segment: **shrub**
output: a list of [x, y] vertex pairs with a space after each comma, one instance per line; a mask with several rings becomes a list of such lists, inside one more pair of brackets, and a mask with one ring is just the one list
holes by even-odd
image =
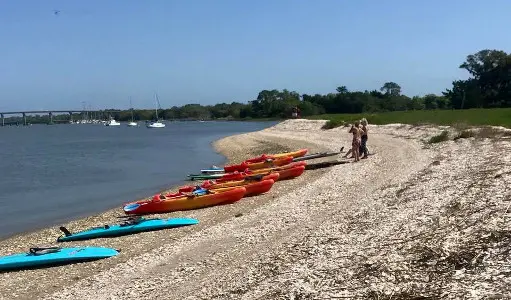
[[449, 140], [449, 136], [448, 131], [444, 130], [439, 134], [435, 136], [431, 137], [428, 143], [430, 144], [434, 143], [438, 143], [442, 142], [447, 141]]

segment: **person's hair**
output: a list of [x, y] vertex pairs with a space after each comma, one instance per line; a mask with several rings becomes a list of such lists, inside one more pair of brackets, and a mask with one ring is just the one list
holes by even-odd
[[362, 118], [360, 121], [360, 122], [363, 126], [367, 126], [368, 124], [367, 120], [365, 119], [367, 118]]
[[359, 121], [355, 121], [355, 122], [354, 126], [357, 127], [361, 124], [360, 123]]

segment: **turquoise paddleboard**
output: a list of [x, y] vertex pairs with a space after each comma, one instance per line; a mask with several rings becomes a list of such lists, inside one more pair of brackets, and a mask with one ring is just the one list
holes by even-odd
[[117, 250], [109, 248], [99, 247], [78, 247], [70, 248], [50, 247], [48, 248], [30, 248], [30, 252], [10, 255], [0, 257], [0, 270], [3, 271], [17, 269], [21, 269], [46, 266], [59, 265], [69, 263], [73, 263], [101, 259], [111, 257], [120, 254]]
[[118, 224], [101, 226], [75, 233], [71, 233], [64, 227], [59, 227], [65, 234], [57, 239], [57, 242], [72, 241], [89, 239], [103, 237], [108, 237], [124, 235], [146, 231], [150, 231], [176, 227], [192, 225], [199, 223], [198, 219], [188, 218], [148, 219], [137, 217], [127, 219], [125, 222]]

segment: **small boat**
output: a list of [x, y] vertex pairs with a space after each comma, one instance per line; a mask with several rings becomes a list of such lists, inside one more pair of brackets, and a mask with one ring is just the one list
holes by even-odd
[[131, 120], [127, 125], [127, 126], [132, 127], [137, 127], [138, 125], [138, 123], [134, 121], [133, 106], [132, 107], [131, 96], [130, 98], [130, 105], [131, 109], [130, 107], [131, 113]]
[[300, 149], [295, 151], [273, 154], [263, 154], [257, 157], [255, 157], [248, 159], [243, 162], [248, 163], [254, 163], [261, 162], [265, 161], [269, 159], [277, 159], [290, 156], [294, 158], [296, 158], [304, 156], [308, 151], [308, 149], [303, 148], [305, 149]]
[[152, 231], [170, 228], [192, 225], [200, 223], [197, 219], [189, 218], [175, 218], [161, 219], [157, 218], [153, 219], [148, 219], [141, 217], [130, 217], [120, 224], [104, 225], [105, 226], [91, 228], [80, 232], [72, 233], [63, 226], [58, 228], [65, 234], [57, 239], [57, 242], [73, 241], [84, 240], [103, 237], [111, 237], [131, 234], [148, 231]]
[[243, 162], [240, 164], [232, 165], [228, 165], [224, 166], [224, 171], [227, 173], [237, 171], [243, 171], [247, 169], [252, 170], [262, 169], [265, 168], [281, 166], [287, 165], [293, 161], [293, 156], [288, 156], [286, 157], [281, 157], [273, 159], [268, 159], [264, 161], [256, 162]]
[[148, 128], [164, 128], [166, 125], [163, 123], [159, 121], [152, 121], [154, 122], [150, 122], [145, 126]]
[[105, 126], [119, 126], [122, 125], [118, 122], [113, 118], [112, 118], [107, 122], [106, 121]]
[[29, 249], [28, 253], [22, 253], [9, 255], [0, 257], [0, 271], [32, 268], [37, 267], [50, 266], [81, 262], [107, 258], [118, 255], [120, 253], [116, 250], [111, 248], [97, 247], [74, 247], [70, 248], [52, 247], [35, 247]]
[[164, 195], [156, 195], [150, 200], [145, 200], [129, 203], [124, 205], [123, 209], [126, 214], [136, 214], [138, 215], [147, 214], [166, 213], [176, 211], [189, 210], [224, 204], [231, 204], [241, 199], [245, 194], [246, 188], [242, 186], [237, 186], [211, 191], [207, 190], [205, 194], [201, 195], [200, 194], [178, 195], [168, 198]]
[[155, 111], [156, 121], [152, 121], [146, 124], [146, 127], [149, 128], [164, 128], [166, 125], [159, 119], [158, 112], [158, 107], [160, 107], [161, 109], [158, 97], [158, 96], [155, 92], [155, 97], [157, 104]]
[[[307, 164], [304, 160], [299, 162], [293, 162], [289, 164], [283, 166], [275, 167], [253, 170], [246, 170], [242, 172], [237, 171], [228, 173], [206, 174], [189, 174], [188, 176], [189, 180], [214, 180], [218, 183], [223, 182], [237, 180], [243, 180], [244, 178], [270, 174], [268, 173], [273, 172], [277, 172], [281, 175], [278, 180], [281, 180], [296, 177], [302, 174]], [[304, 167], [301, 171], [298, 167]], [[294, 171], [288, 171], [292, 169]]]
[[[275, 181], [277, 181], [279, 177], [279, 173], [272, 173], [265, 176], [262, 176], [258, 178], [246, 178], [241, 180], [218, 183], [211, 181], [206, 181], [201, 185], [196, 187], [192, 186], [184, 186], [180, 188], [178, 193], [195, 192], [193, 191], [199, 188], [202, 189], [213, 190], [226, 188], [230, 187], [241, 186], [245, 187], [246, 191], [244, 197], [257, 195], [268, 192], [272, 187]], [[170, 194], [171, 197], [174, 194]]]

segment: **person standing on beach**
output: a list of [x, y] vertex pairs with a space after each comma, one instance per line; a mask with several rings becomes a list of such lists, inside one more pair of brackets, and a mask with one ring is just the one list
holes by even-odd
[[351, 128], [349, 132], [353, 134], [352, 147], [352, 152], [356, 163], [360, 160], [360, 152], [359, 154], [361, 143], [361, 135], [362, 131], [363, 130], [358, 127], [360, 126], [359, 121], [356, 121], [354, 125]]
[[360, 159], [367, 159], [368, 157], [367, 141], [368, 139], [368, 129], [367, 127], [368, 123], [365, 117], [360, 120], [360, 124], [362, 125], [361, 130], [361, 144], [359, 152], [359, 154], [360, 156], [363, 152], [364, 156]]

